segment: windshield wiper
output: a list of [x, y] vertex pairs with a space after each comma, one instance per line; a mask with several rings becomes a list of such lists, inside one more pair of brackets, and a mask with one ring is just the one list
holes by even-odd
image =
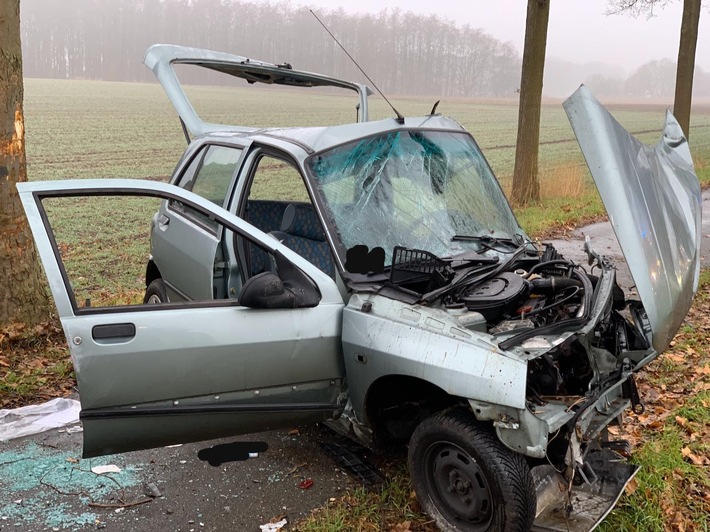
[[[503, 253], [511, 253], [521, 246], [527, 243], [525, 238], [518, 234], [515, 234], [513, 238], [503, 237], [498, 237], [490, 235], [454, 235], [451, 239], [451, 241], [468, 241], [478, 243], [482, 249], [487, 249]], [[501, 249], [501, 246], [507, 246], [507, 249]]]
[[470, 270], [451, 282], [450, 284], [444, 287], [425, 294], [422, 300], [429, 303], [439, 297], [443, 297], [452, 292], [456, 291], [460, 292], [469, 287], [480, 284], [506, 270], [526, 251], [527, 242], [513, 249], [512, 255], [499, 264], [486, 264]]

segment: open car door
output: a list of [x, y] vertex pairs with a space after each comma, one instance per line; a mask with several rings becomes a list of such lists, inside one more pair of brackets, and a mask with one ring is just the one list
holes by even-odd
[[[67, 339], [79, 387], [82, 412], [85, 457], [254, 432], [328, 419], [336, 414], [344, 374], [340, 342], [342, 298], [333, 280], [271, 237], [205, 199], [177, 187], [157, 182], [126, 180], [86, 180], [20, 183], [18, 187]], [[238, 298], [143, 305], [145, 261], [147, 257], [150, 216], [161, 201], [176, 200], [224, 227], [226, 232], [254, 242], [272, 258], [274, 270], [245, 280]]]

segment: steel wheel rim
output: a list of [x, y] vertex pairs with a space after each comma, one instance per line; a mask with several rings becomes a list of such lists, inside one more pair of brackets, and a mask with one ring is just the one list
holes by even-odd
[[148, 299], [146, 303], [147, 304], [158, 304], [162, 303], [162, 301], [158, 295], [154, 294], [152, 294]]
[[438, 442], [429, 446], [424, 455], [424, 480], [430, 497], [440, 513], [450, 522], [454, 523], [458, 522], [465, 523], [468, 529], [483, 530], [488, 529], [493, 517], [494, 503], [489, 484], [479, 463], [460, 447], [452, 442]]

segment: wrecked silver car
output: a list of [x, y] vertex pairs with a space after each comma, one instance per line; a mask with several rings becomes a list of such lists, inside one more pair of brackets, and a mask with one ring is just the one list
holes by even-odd
[[[627, 409], [642, 410], [633, 375], [665, 349], [685, 316], [698, 283], [701, 192], [682, 131], [669, 113], [661, 142], [650, 148], [631, 137], [582, 86], [564, 105], [627, 258], [641, 301], [627, 299], [615, 281], [615, 267], [587, 241], [588, 268], [565, 259], [551, 245], [535, 245], [520, 227], [474, 138], [454, 120], [437, 115], [368, 121], [366, 86], [216, 52], [161, 45], [148, 50], [145, 62], [154, 71], [174, 105], [186, 131], [194, 135], [169, 184], [137, 180], [58, 181], [18, 185], [70, 347], [81, 394], [85, 457], [327, 421], [372, 448], [393, 443], [407, 443], [409, 469], [420, 504], [443, 530], [591, 530], [610, 511], [637, 467], [627, 463], [628, 445], [609, 440], [607, 428]], [[46, 201], [97, 196], [155, 197], [160, 203], [151, 225], [151, 255], [146, 268], [144, 305], [80, 306], [45, 208]], [[196, 65], [255, 83], [345, 88], [357, 92], [358, 123], [328, 127], [264, 128], [210, 124], [199, 119], [172, 70], [176, 64]]]

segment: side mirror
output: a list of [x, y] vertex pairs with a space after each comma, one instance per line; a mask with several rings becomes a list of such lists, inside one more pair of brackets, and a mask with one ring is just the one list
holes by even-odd
[[296, 304], [294, 292], [286, 289], [280, 278], [274, 272], [263, 272], [248, 279], [243, 285], [239, 299], [239, 303], [243, 306], [251, 308], [267, 309], [286, 308], [295, 308]]
[[240, 304], [246, 307], [264, 309], [287, 308], [304, 308], [317, 306], [321, 298], [318, 287], [312, 279], [292, 264], [280, 253], [276, 251], [273, 253], [274, 263], [279, 275], [273, 272], [263, 272], [248, 279], [243, 285], [238, 299]]

